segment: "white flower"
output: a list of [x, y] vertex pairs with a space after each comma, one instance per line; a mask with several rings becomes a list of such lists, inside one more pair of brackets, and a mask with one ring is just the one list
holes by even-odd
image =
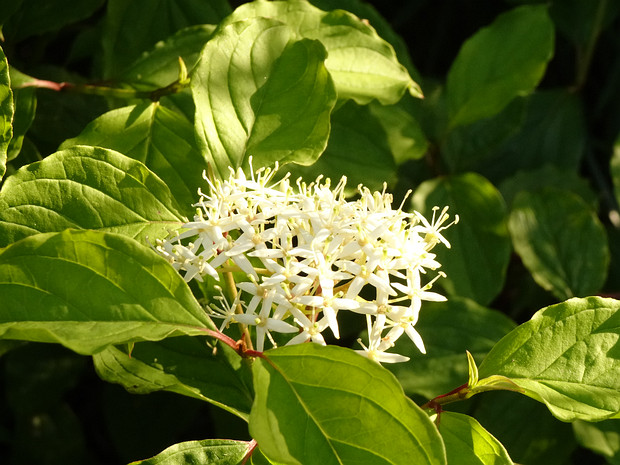
[[352, 312], [366, 315], [369, 331], [368, 342], [359, 353], [379, 362], [405, 361], [406, 357], [386, 352], [402, 334], [406, 334], [421, 351], [425, 351], [423, 342], [415, 327], [423, 300], [446, 300], [443, 296], [430, 290], [436, 279], [444, 275], [440, 272], [423, 283], [421, 277], [440, 267], [432, 250], [436, 244], [451, 245], [443, 236], [444, 230], [458, 221], [458, 215], [451, 224], [445, 207], [437, 216], [437, 206], [430, 222], [417, 212], [408, 213], [403, 210], [405, 199], [397, 209], [392, 208], [392, 196], [385, 191], [373, 192], [360, 185], [358, 200], [347, 201], [344, 195], [346, 177], [332, 189], [331, 180], [320, 177], [308, 185], [300, 180], [292, 187], [288, 175], [274, 182], [275, 169], [261, 169], [247, 177], [242, 170], [231, 170], [227, 180], [207, 179], [209, 193], [199, 192], [196, 217], [164, 240], [157, 239], [154, 249], [188, 280], [209, 277], [233, 287], [229, 293], [238, 297], [229, 305], [221, 295], [214, 297], [218, 304], [211, 303], [210, 308], [214, 317], [223, 319], [221, 331], [236, 322], [248, 326], [254, 334], [257, 350], [263, 351], [265, 338], [276, 344], [271, 332], [296, 335], [282, 338], [288, 345], [309, 341], [326, 344], [322, 332], [328, 327], [337, 339], [340, 335], [338, 316], [340, 312]]

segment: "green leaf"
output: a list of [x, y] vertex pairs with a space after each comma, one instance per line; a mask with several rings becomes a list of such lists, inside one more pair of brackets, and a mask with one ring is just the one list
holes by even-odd
[[181, 465], [192, 464], [225, 465], [236, 465], [240, 464], [249, 449], [249, 443], [244, 441], [222, 440], [207, 439], [206, 440], [182, 442], [169, 447], [157, 455], [149, 459], [132, 462], [130, 465]]
[[476, 419], [464, 414], [449, 412], [441, 412], [439, 423], [439, 429], [445, 444], [448, 463], [456, 464], [461, 463], [471, 465], [512, 465], [513, 463], [504, 446], [478, 423]]
[[37, 103], [35, 87], [15, 89], [15, 88], [32, 79], [11, 67], [10, 72], [10, 79], [13, 90], [14, 105], [15, 111], [13, 119], [13, 136], [8, 147], [7, 160], [10, 161], [16, 158], [20, 152], [23, 144], [24, 136], [30, 127], [35, 117]]
[[166, 261], [147, 248], [126, 237], [109, 233], [67, 230], [61, 233], [40, 234], [29, 237], [0, 250], [0, 338], [59, 343], [80, 354], [94, 354], [113, 344], [120, 344], [144, 340], [159, 340], [169, 336], [204, 334], [204, 329], [214, 327], [181, 277]]
[[526, 396], [511, 392], [487, 392], [479, 397], [473, 415], [508, 451], [512, 460], [519, 464], [538, 465], [566, 465], [572, 462], [571, 455], [577, 447], [570, 424], [559, 421], [550, 414], [546, 406]]
[[42, 161], [23, 167], [7, 179], [0, 192], [0, 246], [5, 246], [24, 237], [41, 232], [61, 231], [68, 228], [101, 230], [120, 233], [143, 242], [147, 236], [154, 238], [166, 234], [167, 229], [180, 226], [183, 221], [175, 200], [165, 184], [141, 163], [111, 150], [94, 147], [76, 146], [49, 156]]
[[502, 375], [508, 377], [525, 391], [528, 396], [545, 403], [553, 415], [564, 421], [573, 421], [579, 419], [590, 421], [599, 421], [616, 415], [620, 410], [620, 357], [618, 342], [620, 331], [620, 301], [595, 297], [582, 299], [575, 298], [562, 303], [543, 308], [534, 315], [531, 320], [521, 325], [502, 339], [486, 357], [479, 369], [481, 378], [492, 375]]
[[161, 88], [170, 84], [178, 79], [179, 71], [179, 58], [180, 56], [190, 72], [197, 62], [202, 49], [217, 27], [213, 25], [197, 25], [184, 28], [163, 41], [157, 43], [150, 51], [145, 53], [120, 75], [119, 79], [137, 89], [146, 90]]
[[283, 347], [265, 352], [267, 360], [257, 359], [254, 364], [254, 382], [256, 397], [250, 416], [250, 432], [268, 458], [280, 463], [312, 465], [385, 464], [446, 464], [444, 448], [436, 428], [425, 413], [406, 397], [396, 379], [384, 368], [348, 349], [309, 343]]
[[232, 11], [226, 0], [211, 0], [207, 2], [200, 0], [133, 0], [129, 2], [122, 0], [109, 0], [107, 5], [106, 18], [102, 35], [104, 77], [115, 77], [125, 70], [145, 52], [150, 49], [158, 42], [167, 38], [176, 32], [188, 26], [206, 24], [217, 24]]
[[605, 282], [609, 260], [609, 252], [605, 230], [593, 210], [580, 198], [568, 191], [549, 188], [536, 192], [522, 192], [516, 196], [509, 220], [509, 229], [517, 252], [537, 283], [560, 299], [595, 294]]
[[157, 103], [145, 102], [140, 104], [116, 109], [102, 115], [90, 123], [78, 137], [64, 141], [60, 148], [64, 149], [77, 145], [98, 146], [117, 151], [143, 163], [165, 183], [185, 215], [191, 216], [195, 209], [190, 206], [198, 200], [197, 189], [204, 184], [203, 173], [207, 168], [207, 162], [196, 146], [192, 124], [181, 115]]
[[381, 190], [384, 182], [394, 183], [396, 179], [396, 166], [393, 154], [389, 145], [387, 133], [378, 118], [374, 116], [370, 109], [370, 105], [360, 106], [350, 100], [333, 113], [331, 121], [331, 132], [326, 150], [316, 162], [308, 167], [303, 167], [291, 165], [287, 166], [293, 177], [301, 176], [308, 182], [313, 182], [320, 174], [335, 181], [339, 180], [343, 176], [347, 177], [347, 192], [352, 195], [357, 193], [357, 186], [362, 183], [371, 190]]
[[598, 195], [590, 186], [588, 181], [573, 170], [559, 168], [553, 165], [545, 165], [536, 169], [525, 171], [520, 171], [504, 181], [499, 187], [502, 194], [509, 207], [518, 193], [522, 191], [539, 191], [544, 188], [550, 187], [568, 190], [582, 198], [593, 210], [598, 211], [598, 206], [599, 202]]
[[7, 61], [2, 49], [0, 47], [0, 179], [1, 181], [6, 171], [7, 153], [12, 136], [12, 122], [14, 110], [12, 91], [10, 85], [10, 80]]
[[614, 144], [612, 156], [610, 162], [610, 170], [616, 202], [620, 203], [620, 133], [618, 136]]
[[454, 388], [467, 382], [468, 376], [468, 365], [465, 352], [470, 351], [477, 361], [481, 361], [497, 342], [514, 328], [515, 324], [502, 313], [480, 306], [470, 300], [452, 296], [447, 302], [424, 302], [419, 319], [415, 327], [422, 337], [427, 353], [422, 355], [408, 338], [402, 338], [397, 341], [394, 352], [410, 357], [411, 361], [407, 363], [392, 364], [386, 367], [395, 374], [408, 395], [418, 394], [430, 399], [450, 391]]
[[406, 68], [399, 63], [392, 46], [379, 37], [373, 28], [349, 12], [342, 10], [327, 12], [320, 10], [304, 0], [290, 0], [286, 1], [254, 2], [245, 4], [236, 9], [222, 24], [226, 25], [239, 20], [256, 17], [270, 17], [286, 23], [300, 37], [319, 40], [327, 50], [328, 56], [325, 65], [334, 81], [339, 99], [353, 99], [360, 104], [368, 103], [374, 98], [385, 104], [396, 103], [406, 91], [417, 98], [422, 96], [419, 86], [412, 80]]
[[[47, 32], [56, 31], [67, 25], [88, 18], [100, 8], [105, 0], [82, 0], [75, 2], [68, 0], [48, 0], [44, 2], [39, 2], [35, 0], [23, 0], [20, 5], [14, 12], [3, 27], [3, 33], [13, 43], [35, 35], [40, 35]], [[16, 0], [10, 0], [11, 4]], [[4, 8], [0, 4], [0, 9]]]
[[497, 114], [515, 97], [527, 94], [534, 90], [544, 75], [547, 64], [553, 55], [554, 43], [554, 29], [545, 5], [519, 7], [501, 15], [489, 26], [481, 29], [464, 43], [447, 76], [447, 96], [451, 127], [467, 124]]
[[573, 428], [578, 442], [583, 446], [605, 457], [608, 463], [614, 465], [620, 465], [620, 420], [608, 420], [594, 424], [581, 421], [577, 421], [573, 423]]
[[164, 390], [210, 402], [242, 418], [247, 421], [253, 400], [253, 394], [251, 386], [251, 373], [248, 359], [242, 359], [235, 351], [224, 345], [219, 345], [215, 348], [208, 346], [204, 339], [195, 337], [175, 337], [156, 342], [138, 342], [129, 350], [119, 347], [109, 347], [93, 357], [95, 368], [100, 377], [106, 381], [121, 384], [131, 393], [144, 394]]
[[566, 170], [578, 171], [588, 143], [588, 132], [580, 99], [576, 94], [565, 89], [552, 89], [534, 92], [527, 99], [527, 112], [525, 120], [520, 130], [504, 142], [486, 162], [477, 166], [477, 171], [495, 181], [509, 177], [521, 170], [535, 170], [546, 164], [551, 164]]
[[470, 171], [485, 172], [486, 164], [495, 163], [495, 154], [505, 141], [517, 133], [523, 124], [526, 115], [527, 101], [522, 98], [516, 98], [504, 108], [497, 115], [479, 120], [471, 124], [458, 127], [449, 132], [447, 138], [441, 147], [442, 151], [442, 158], [449, 165], [451, 172], [459, 172]]
[[228, 167], [248, 167], [248, 156], [252, 156], [256, 167], [270, 165], [277, 161], [310, 164], [323, 152], [329, 133], [329, 117], [336, 100], [333, 84], [323, 62], [326, 57], [325, 50], [317, 40], [295, 40], [293, 31], [278, 21], [261, 18], [234, 23], [216, 33], [203, 50], [201, 60], [194, 70], [191, 86], [196, 106], [196, 131], [203, 150], [209, 154], [220, 177], [228, 176]]
[[431, 209], [435, 206], [449, 206], [451, 215], [459, 215], [461, 221], [447, 230], [444, 235], [452, 245], [450, 250], [440, 246], [433, 250], [447, 277], [437, 282], [450, 294], [470, 298], [482, 305], [486, 305], [496, 297], [503, 287], [511, 250], [510, 241], [506, 225], [506, 208], [500, 194], [488, 180], [474, 173], [438, 178], [422, 183], [415, 192], [412, 201], [413, 208], [426, 216], [432, 215]]

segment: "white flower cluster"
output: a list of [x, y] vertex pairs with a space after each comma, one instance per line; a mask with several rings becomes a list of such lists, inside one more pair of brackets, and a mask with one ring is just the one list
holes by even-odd
[[221, 275], [239, 270], [247, 275], [247, 280], [236, 283], [236, 300], [230, 304], [220, 295], [220, 307], [213, 306], [213, 316], [223, 318], [220, 332], [232, 322], [255, 328], [256, 350], [263, 351], [265, 336], [276, 346], [271, 332], [295, 334], [286, 344], [294, 344], [309, 341], [326, 344], [321, 332], [329, 328], [335, 337], [339, 338], [338, 313], [344, 310], [366, 315], [369, 342], [359, 352], [378, 362], [396, 362], [409, 360], [402, 355], [386, 352], [404, 332], [424, 354], [424, 344], [415, 327], [422, 300], [443, 301], [444, 297], [428, 290], [442, 273], [422, 284], [427, 269], [434, 270], [440, 266], [431, 250], [439, 242], [451, 247], [440, 232], [447, 227], [447, 207], [440, 212], [435, 207], [431, 223], [420, 214], [391, 208], [392, 196], [384, 192], [373, 192], [359, 185], [359, 199], [349, 202], [344, 198], [345, 177], [332, 190], [329, 179], [320, 178], [308, 185], [298, 180], [295, 189], [287, 176], [269, 186], [277, 168], [258, 170], [249, 180], [240, 169], [224, 181], [208, 179], [210, 194], [201, 193], [196, 218], [166, 240], [158, 240], [155, 248], [188, 280], [208, 275], [219, 281]]

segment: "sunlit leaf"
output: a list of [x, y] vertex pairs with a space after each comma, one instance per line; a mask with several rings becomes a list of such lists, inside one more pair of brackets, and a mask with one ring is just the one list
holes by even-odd
[[340, 464], [344, 465], [366, 463], [375, 465], [400, 464], [446, 464], [444, 448], [436, 428], [425, 413], [406, 397], [396, 379], [386, 370], [374, 362], [362, 357], [350, 350], [334, 346], [325, 347], [310, 343], [274, 349], [266, 352], [268, 360], [257, 359], [254, 364], [254, 382], [256, 397], [250, 416], [250, 432], [268, 458], [286, 464], [323, 465]]
[[253, 2], [241, 6], [222, 23], [225, 24], [253, 17], [272, 17], [284, 22], [301, 37], [319, 40], [329, 52], [325, 64], [334, 81], [339, 99], [353, 99], [360, 104], [365, 104], [374, 98], [385, 104], [396, 103], [407, 89], [413, 96], [422, 96], [419, 86], [411, 78], [406, 68], [399, 63], [392, 46], [379, 37], [373, 28], [349, 12], [342, 10], [325, 12], [302, 0], [287, 1]]
[[149, 459], [132, 462], [130, 465], [181, 465], [192, 464], [225, 465], [239, 465], [248, 451], [248, 442], [242, 441], [208, 439], [206, 440], [182, 442], [171, 446], [155, 456]]
[[272, 19], [257, 18], [234, 23], [222, 29], [208, 42], [194, 71], [191, 86], [196, 106], [196, 130], [203, 149], [209, 154], [220, 177], [228, 176], [228, 167], [247, 167], [249, 156], [253, 157], [255, 167], [270, 165], [277, 161], [310, 164], [323, 152], [329, 133], [329, 117], [336, 100], [332, 81], [324, 65], [326, 51], [318, 41], [305, 39], [297, 40], [292, 30], [281, 22]]
[[12, 122], [14, 110], [13, 97], [10, 85], [10, 80], [7, 61], [1, 47], [0, 49], [0, 181], [4, 175], [6, 170], [7, 154], [8, 149], [12, 136]]
[[548, 188], [537, 192], [522, 192], [516, 196], [510, 215], [509, 228], [515, 248], [536, 282], [545, 289], [550, 291], [559, 299], [591, 295], [599, 291], [605, 281], [609, 259], [609, 252], [605, 230], [593, 210], [580, 198], [568, 191]]
[[481, 29], [464, 43], [447, 76], [447, 95], [450, 118], [450, 125], [454, 127], [497, 114], [515, 97], [530, 93], [538, 84], [545, 72], [548, 61], [552, 58], [554, 46], [554, 29], [545, 5], [530, 5], [517, 8], [501, 15], [489, 26]]
[[191, 216], [195, 209], [190, 206], [198, 200], [197, 189], [205, 184], [203, 173], [207, 168], [207, 162], [196, 146], [192, 124], [181, 115], [157, 103], [146, 102], [137, 105], [116, 109], [102, 115], [90, 123], [78, 137], [64, 141], [60, 148], [64, 149], [77, 145], [98, 146], [117, 151], [143, 163], [165, 183], [185, 215]]
[[164, 390], [210, 402], [247, 420], [252, 403], [251, 373], [248, 361], [226, 346], [209, 347], [203, 338], [191, 337], [175, 337], [156, 342], [138, 342], [129, 350], [119, 347], [109, 347], [93, 357], [95, 368], [102, 379], [123, 385], [129, 392], [141, 394]]
[[199, 335], [212, 326], [210, 320], [192, 295], [187, 285], [176, 271], [162, 258], [146, 247], [121, 235], [91, 231], [76, 231], [68, 230], [61, 233], [40, 234], [29, 237], [0, 250], [0, 338], [59, 343], [81, 354], [93, 354], [110, 345], [147, 340], [157, 340], [176, 335]]
[[439, 430], [445, 443], [448, 462], [454, 464], [461, 463], [471, 465], [512, 465], [513, 463], [503, 445], [479, 424], [477, 420], [467, 415], [450, 412], [443, 412], [440, 417]]
[[474, 173], [438, 178], [423, 183], [415, 191], [412, 203], [413, 208], [430, 218], [433, 206], [450, 206], [449, 212], [452, 216], [459, 215], [461, 222], [442, 232], [451, 244], [451, 249], [447, 249], [440, 245], [432, 250], [437, 253], [438, 260], [448, 277], [437, 282], [450, 294], [471, 298], [481, 305], [485, 305], [492, 301], [502, 289], [510, 256], [511, 247], [506, 224], [507, 216], [506, 207], [500, 194], [490, 182], [481, 176]]
[[24, 237], [41, 232], [61, 231], [68, 228], [101, 230], [121, 233], [144, 242], [147, 236], [153, 238], [166, 235], [167, 229], [180, 226], [183, 221], [175, 200], [167, 186], [141, 163], [111, 150], [94, 147], [76, 146], [50, 156], [42, 161], [23, 167], [7, 179], [0, 191], [0, 246], [5, 246]]
[[528, 396], [545, 403], [553, 415], [564, 421], [584, 420], [597, 421], [612, 417], [620, 411], [620, 354], [618, 342], [620, 335], [620, 301], [595, 297], [581, 299], [576, 298], [540, 310], [527, 322], [518, 327], [506, 336], [495, 346], [482, 363], [479, 370], [481, 378], [496, 374], [506, 376], [522, 388]]

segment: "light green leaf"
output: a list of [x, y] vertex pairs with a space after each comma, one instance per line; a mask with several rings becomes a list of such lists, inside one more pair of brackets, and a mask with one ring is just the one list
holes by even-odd
[[241, 463], [249, 448], [249, 443], [242, 441], [208, 439], [206, 440], [182, 442], [169, 447], [157, 455], [149, 459], [132, 462], [130, 465], [185, 465], [189, 464], [222, 465], [237, 465]]
[[444, 448], [436, 428], [425, 413], [406, 397], [396, 379], [384, 368], [348, 349], [309, 343], [283, 347], [265, 352], [268, 360], [257, 359], [253, 365], [256, 397], [250, 416], [250, 432], [268, 458], [284, 464], [327, 465], [371, 464], [376, 465], [399, 464], [446, 464]]
[[326, 56], [325, 50], [317, 40], [295, 40], [293, 31], [281, 22], [262, 17], [234, 23], [216, 33], [203, 50], [200, 61], [194, 70], [191, 86], [196, 106], [196, 129], [203, 151], [208, 153], [220, 177], [228, 176], [228, 167], [248, 167], [248, 157], [253, 157], [255, 167], [270, 165], [277, 161], [281, 163], [293, 162], [307, 164], [314, 162], [325, 148], [329, 132], [329, 117], [336, 100], [333, 84], [323, 62]]
[[14, 110], [13, 99], [10, 83], [10, 79], [8, 69], [8, 64], [2, 48], [0, 48], [0, 180], [2, 179], [6, 171], [7, 154], [10, 141], [12, 137], [12, 122]]
[[56, 153], [39, 162], [23, 167], [7, 179], [0, 191], [0, 246], [5, 246], [24, 237], [41, 232], [61, 231], [68, 228], [91, 229], [121, 233], [142, 242], [148, 236], [154, 238], [166, 234], [167, 229], [180, 226], [183, 221], [175, 200], [165, 184], [141, 163], [111, 150], [93, 147], [77, 146]]
[[521, 325], [502, 339], [487, 356], [479, 368], [480, 378], [495, 375], [506, 376], [523, 389], [528, 396], [545, 403], [553, 415], [564, 421], [584, 420], [597, 421], [612, 417], [620, 411], [620, 355], [618, 342], [620, 334], [620, 301], [595, 297], [582, 299], [575, 298], [562, 303], [543, 308], [534, 315], [531, 320]]
[[129, 350], [119, 347], [109, 347], [93, 357], [95, 369], [100, 377], [106, 381], [121, 384], [131, 393], [143, 394], [163, 390], [177, 393], [209, 402], [238, 416], [247, 421], [253, 400], [249, 360], [241, 358], [237, 353], [227, 346], [219, 345], [215, 348], [209, 346], [203, 338], [193, 337], [175, 337], [156, 342], [138, 342]]
[[206, 2], [199, 0], [133, 0], [129, 2], [122, 0], [108, 0], [107, 5], [106, 18], [102, 35], [104, 76], [108, 78], [117, 76], [131, 65], [145, 52], [150, 49], [158, 42], [167, 38], [176, 32], [188, 26], [206, 24], [217, 24], [232, 11], [226, 0], [210, 0]]
[[461, 221], [447, 230], [444, 235], [451, 244], [451, 249], [447, 249], [441, 245], [432, 250], [448, 277], [437, 282], [450, 294], [471, 298], [481, 305], [485, 305], [492, 301], [502, 289], [510, 256], [511, 248], [506, 225], [506, 208], [499, 192], [488, 180], [474, 173], [438, 178], [422, 183], [415, 192], [412, 201], [413, 208], [428, 217], [433, 214], [431, 210], [434, 206], [450, 206], [450, 215], [459, 215]]
[[533, 91], [545, 73], [546, 66], [553, 55], [554, 43], [554, 29], [545, 5], [519, 7], [501, 15], [489, 26], [481, 29], [464, 43], [447, 76], [447, 95], [451, 128], [498, 114], [511, 100], [520, 95], [525, 95]]
[[119, 79], [137, 89], [143, 90], [156, 89], [166, 86], [177, 80], [179, 75], [179, 57], [181, 57], [188, 70], [191, 71], [197, 62], [202, 49], [211, 36], [216, 26], [212, 25], [197, 25], [184, 28], [163, 41], [157, 43], [150, 51], [145, 53], [126, 70], [122, 74]]
[[573, 423], [573, 428], [578, 442], [583, 446], [605, 457], [610, 465], [620, 465], [620, 420], [614, 419], [596, 423], [590, 423], [579, 420]]
[[566, 190], [548, 188], [537, 192], [522, 192], [515, 197], [509, 220], [509, 229], [516, 250], [537, 283], [560, 299], [596, 294], [605, 282], [609, 260], [609, 252], [605, 230], [592, 209], [580, 198]]
[[191, 216], [195, 210], [191, 205], [198, 200], [197, 189], [205, 184], [203, 173], [207, 168], [207, 163], [197, 147], [194, 138], [193, 125], [181, 115], [157, 103], [145, 102], [140, 104], [116, 109], [102, 115], [90, 123], [78, 137], [64, 141], [60, 148], [64, 149], [77, 145], [98, 146], [117, 151], [143, 163], [164, 181], [185, 215]]
[[476, 419], [464, 414], [443, 411], [440, 415], [439, 429], [445, 444], [448, 463], [474, 465], [512, 465], [513, 463], [504, 446], [478, 423]]
[[424, 341], [427, 353], [422, 355], [408, 338], [402, 338], [397, 341], [394, 352], [410, 357], [411, 361], [407, 363], [391, 364], [386, 367], [396, 375], [407, 394], [418, 394], [430, 399], [447, 392], [468, 381], [468, 363], [465, 355], [467, 350], [480, 362], [498, 341], [515, 327], [514, 323], [502, 313], [480, 306], [470, 300], [452, 296], [447, 302], [427, 302], [423, 303], [419, 319], [415, 326]]
[[0, 250], [0, 338], [59, 343], [80, 354], [95, 354], [110, 345], [146, 340], [159, 340], [170, 336], [204, 334], [204, 329], [214, 327], [181, 277], [165, 260], [146, 247], [121, 235], [91, 231], [78, 231], [68, 230], [61, 233], [40, 234], [29, 237]]
[[286, 23], [300, 37], [319, 40], [327, 50], [328, 56], [325, 65], [334, 81], [339, 99], [353, 99], [360, 104], [368, 103], [374, 98], [385, 104], [396, 103], [408, 89], [412, 96], [422, 97], [419, 86], [412, 80], [406, 68], [399, 63], [392, 46], [379, 37], [374, 29], [352, 14], [343, 10], [323, 11], [302, 0], [288, 0], [290, 1], [250, 2], [239, 7], [224, 21], [223, 25], [253, 17], [270, 17]]

